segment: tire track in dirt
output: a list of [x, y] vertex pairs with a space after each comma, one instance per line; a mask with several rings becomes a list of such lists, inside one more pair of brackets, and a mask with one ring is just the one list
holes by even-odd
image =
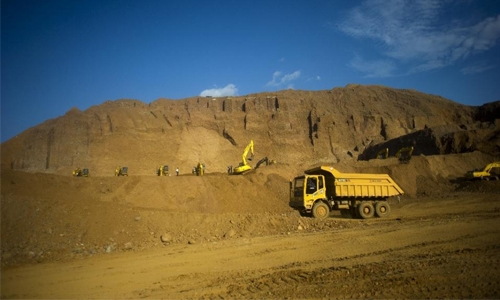
[[[451, 294], [458, 298], [463, 297], [481, 298], [483, 296], [492, 297], [498, 294], [497, 286], [498, 270], [468, 278], [466, 269], [485, 268], [499, 264], [498, 251], [500, 244], [493, 244], [476, 248], [470, 248], [481, 243], [474, 241], [486, 239], [493, 241], [500, 241], [498, 229], [483, 230], [479, 236], [468, 233], [459, 233], [456, 237], [436, 239], [373, 251], [364, 251], [359, 254], [339, 256], [302, 262], [294, 262], [276, 267], [254, 270], [205, 274], [198, 273], [170, 278], [164, 278], [150, 288], [134, 291], [136, 298], [153, 297], [161, 297], [167, 295], [182, 295], [204, 299], [216, 299], [233, 298], [237, 299], [260, 298], [334, 297], [347, 298], [360, 298], [373, 297], [382, 298], [407, 297], [446, 297]], [[404, 232], [406, 228], [394, 229], [393, 222], [382, 222], [376, 227], [371, 225], [366, 229], [382, 240], [398, 231]], [[247, 256], [257, 259], [270, 254], [283, 253], [284, 249], [302, 251], [290, 242], [251, 253]], [[400, 226], [412, 228], [416, 226], [434, 228], [449, 226], [451, 222], [437, 222], [432, 218], [407, 222]], [[341, 230], [330, 230], [345, 236], [337, 240], [347, 243], [356, 240], [356, 236], [362, 235], [359, 228]], [[467, 218], [459, 220], [469, 223], [491, 222], [477, 217], [481, 215], [473, 213]], [[323, 240], [321, 236], [329, 236], [328, 232], [312, 234], [316, 240]], [[460, 270], [460, 274], [454, 277], [454, 282], [447, 278], [455, 269]], [[426, 277], [430, 274], [439, 278], [436, 283]], [[327, 243], [334, 244], [336, 240], [326, 238]], [[450, 214], [450, 220], [454, 221], [454, 215]], [[190, 284], [182, 285], [187, 279]], [[463, 261], [471, 262], [464, 265]]]
[[[441, 293], [443, 297], [450, 293], [458, 297], [480, 297], [484, 295], [490, 297], [498, 294], [499, 281], [493, 278], [498, 278], [499, 270], [494, 270], [488, 275], [484, 274], [468, 280], [466, 274], [455, 278], [458, 283], [446, 280], [441, 280], [441, 284], [446, 283], [447, 289], [425, 278], [429, 268], [440, 268], [449, 273], [457, 267], [464, 274], [463, 256], [470, 256], [464, 261], [474, 261], [476, 267], [487, 268], [500, 262], [500, 258], [497, 252], [500, 248], [500, 244], [494, 244], [478, 248], [468, 248], [460, 249], [460, 245], [474, 244], [478, 237], [472, 234], [464, 234], [453, 238], [434, 240], [375, 251], [329, 259], [319, 260], [303, 263], [294, 263], [277, 268], [260, 270], [247, 275], [246, 279], [236, 279], [225, 287], [226, 293], [213, 295], [206, 295], [206, 299], [229, 298], [293, 298], [305, 296], [322, 297], [333, 296], [343, 298], [388, 297], [435, 297]], [[482, 233], [480, 238], [493, 236], [492, 241], [499, 241], [499, 230], [490, 230]], [[383, 286], [394, 283], [398, 286], [410, 285], [412, 288], [408, 290], [385, 290]], [[359, 288], [352, 288], [361, 284], [368, 286], [367, 292], [359, 292]], [[422, 281], [423, 287], [412, 287]], [[326, 289], [325, 286], [331, 286], [333, 289]], [[321, 266], [335, 265], [329, 268]], [[443, 277], [438, 271], [438, 277]]]
[[[463, 298], [497, 298], [500, 292], [499, 268], [492, 270], [490, 267], [499, 263], [498, 251], [500, 244], [478, 249], [469, 249], [440, 252], [431, 252], [426, 255], [407, 256], [403, 259], [385, 262], [357, 263], [350, 265], [316, 269], [312, 271], [306, 271], [302, 269], [276, 271], [268, 270], [270, 274], [264, 274], [259, 277], [239, 281], [226, 287], [226, 293], [206, 295], [201, 299], [215, 299], [282, 298], [313, 297], [364, 298], [368, 297], [385, 298], [403, 297], [416, 298], [438, 298], [442, 297]], [[487, 272], [469, 276], [477, 267]], [[419, 246], [412, 244], [412, 249]]]

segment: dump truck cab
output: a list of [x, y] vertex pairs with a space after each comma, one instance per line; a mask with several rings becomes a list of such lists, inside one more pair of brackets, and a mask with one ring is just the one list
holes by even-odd
[[311, 213], [315, 218], [327, 218], [331, 210], [340, 210], [343, 214], [347, 212], [351, 215], [363, 218], [370, 218], [376, 215], [379, 217], [384, 217], [388, 215], [391, 210], [387, 201], [389, 197], [402, 195], [403, 191], [388, 174], [341, 173], [332, 167], [322, 166], [305, 171], [305, 175], [298, 176], [290, 182], [290, 206], [307, 213]]
[[299, 207], [303, 206], [305, 210], [310, 212], [314, 204], [318, 200], [327, 200], [326, 196], [325, 181], [324, 176], [320, 175], [304, 175], [295, 178], [293, 182], [293, 192], [291, 202], [292, 206]]

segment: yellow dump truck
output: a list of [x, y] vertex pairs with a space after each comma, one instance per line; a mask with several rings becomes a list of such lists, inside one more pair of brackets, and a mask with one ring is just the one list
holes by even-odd
[[390, 197], [403, 195], [404, 193], [397, 183], [387, 174], [342, 173], [329, 166], [322, 166], [304, 171], [305, 175], [296, 177], [290, 184], [290, 206], [309, 214], [312, 214], [316, 218], [326, 218], [332, 210], [340, 210], [342, 215], [349, 214], [354, 217], [366, 219], [374, 216], [385, 217], [390, 213], [390, 207], [387, 199]]

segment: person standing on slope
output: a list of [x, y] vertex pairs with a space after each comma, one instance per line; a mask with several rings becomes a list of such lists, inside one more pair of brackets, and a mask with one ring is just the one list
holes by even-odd
[[180, 168], [176, 167], [176, 175], [179, 176], [179, 169]]

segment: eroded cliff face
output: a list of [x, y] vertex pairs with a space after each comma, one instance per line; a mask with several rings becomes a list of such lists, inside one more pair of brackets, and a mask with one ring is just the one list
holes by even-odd
[[[377, 86], [349, 85], [345, 87], [322, 91], [305, 91], [289, 90], [272, 93], [263, 93], [228, 98], [196, 97], [180, 100], [159, 99], [149, 104], [136, 100], [124, 100], [110, 101], [83, 111], [72, 109], [63, 116], [45, 122], [2, 144], [2, 168], [69, 174], [76, 167], [87, 167], [96, 175], [113, 175], [116, 166], [128, 166], [131, 174], [153, 174], [158, 165], [163, 164], [180, 168], [182, 172], [191, 172], [191, 168], [199, 162], [205, 163], [209, 172], [225, 172], [229, 165], [235, 166], [240, 162], [243, 150], [251, 139], [255, 144], [255, 158], [260, 159], [266, 156], [281, 163], [304, 166], [321, 163], [336, 163], [342, 161], [357, 160], [370, 147], [373, 151], [375, 145], [432, 128], [453, 128], [452, 132], [469, 131], [485, 125], [476, 121], [480, 117], [488, 116], [493, 130], [498, 127], [493, 119], [499, 106], [490, 107], [481, 113], [478, 108], [461, 105], [440, 97], [409, 90], [399, 90]], [[426, 154], [442, 154], [440, 150], [433, 150], [427, 145]], [[463, 152], [477, 147], [463, 147]], [[447, 151], [455, 152], [455, 147]], [[499, 139], [493, 136], [494, 143]]]

